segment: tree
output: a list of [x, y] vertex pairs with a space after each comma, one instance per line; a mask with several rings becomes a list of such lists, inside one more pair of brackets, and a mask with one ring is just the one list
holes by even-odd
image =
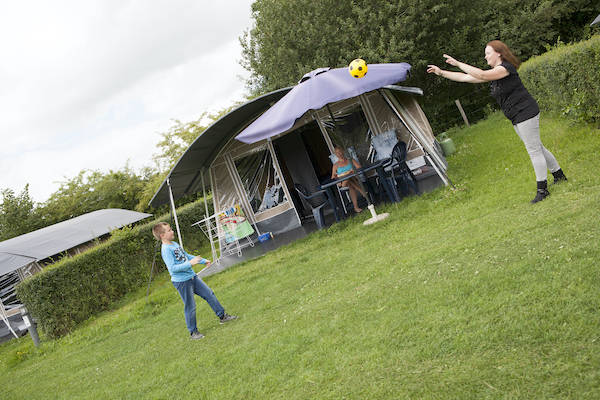
[[107, 174], [99, 171], [85, 170], [80, 171], [78, 175], [61, 183], [59, 189], [51, 195], [47, 201], [41, 206], [40, 211], [47, 225], [59, 222], [93, 211], [106, 208], [112, 208], [135, 209], [145, 186], [151, 178], [152, 172], [147, 170], [145, 175], [138, 175], [127, 165], [119, 171], [110, 170]]
[[[253, 27], [245, 32], [240, 39], [243, 50], [241, 64], [252, 74], [247, 84], [254, 95], [296, 84], [303, 74], [318, 67], [345, 67], [350, 60], [359, 57], [373, 63], [406, 61], [412, 65], [411, 78], [406, 84], [421, 87], [425, 93], [424, 105], [435, 129], [444, 126], [448, 109], [454, 107], [453, 99], [464, 96], [474, 89], [469, 85], [460, 85], [426, 75], [426, 65], [432, 63], [443, 64], [442, 54], [447, 53], [469, 63], [484, 67], [483, 50], [488, 41], [499, 38], [508, 43], [522, 60], [541, 53], [561, 35], [582, 36], [584, 29], [567, 29], [565, 23], [583, 15], [591, 8], [590, 0], [567, 0], [568, 8], [563, 0], [507, 0], [500, 2], [489, 0], [472, 1], [406, 0], [325, 0], [316, 2], [307, 0], [257, 0], [252, 6]], [[467, 96], [466, 102], [475, 102], [479, 108], [493, 101], [489, 96]], [[564, 42], [572, 37], [561, 37]]]
[[[193, 121], [184, 123], [176, 119], [173, 126], [168, 131], [161, 134], [162, 140], [157, 144], [158, 152], [152, 156], [156, 164], [156, 169], [150, 169], [153, 173], [148, 177], [148, 181], [141, 193], [139, 199], [136, 209], [140, 211], [149, 209], [149, 203], [154, 195], [168, 175], [169, 172], [191, 144], [211, 125], [240, 105], [240, 103], [234, 103], [234, 104], [214, 113], [203, 112], [198, 119]], [[196, 200], [199, 197], [195, 194], [179, 199], [175, 204], [180, 205]], [[158, 209], [161, 210], [168, 210], [165, 206]]]
[[36, 206], [29, 194], [29, 185], [27, 184], [20, 194], [16, 196], [12, 189], [4, 189], [1, 191], [2, 199], [2, 203], [0, 203], [0, 242], [29, 232], [39, 228], [41, 224], [37, 213]]
[[234, 103], [233, 105], [225, 108], [215, 113], [203, 112], [198, 119], [193, 121], [184, 123], [178, 120], [174, 120], [174, 124], [167, 132], [161, 133], [162, 140], [156, 145], [159, 151], [152, 156], [157, 166], [159, 172], [163, 172], [172, 168], [177, 161], [187, 149], [208, 127], [235, 108], [241, 103]]

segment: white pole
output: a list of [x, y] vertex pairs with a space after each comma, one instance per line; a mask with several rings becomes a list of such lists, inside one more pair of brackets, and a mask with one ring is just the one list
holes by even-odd
[[[204, 170], [201, 173], [201, 179], [203, 190], [203, 198], [205, 209], [206, 228], [209, 238], [211, 249], [212, 261], [216, 261], [216, 252], [213, 240], [213, 236], [211, 232], [209, 215], [208, 213], [208, 209], [206, 197], [206, 193], [204, 177]], [[215, 223], [215, 229], [219, 229], [216, 226], [216, 220]], [[214, 197], [214, 192], [213, 195]]]
[[177, 218], [175, 205], [173, 197], [172, 190], [170, 183], [170, 178], [167, 178], [167, 183], [169, 190], [170, 201], [172, 209], [174, 219], [178, 236], [179, 244], [183, 250], [183, 248], [184, 248], [180, 231], [178, 220]]
[[[390, 99], [388, 97], [386, 92], [380, 91], [380, 93], [394, 112], [399, 119], [406, 127], [410, 135], [420, 148], [423, 152], [425, 157], [431, 164], [434, 169], [444, 184], [447, 186], [450, 184], [449, 180], [447, 177], [446, 173], [442, 173], [442, 169], [437, 167], [434, 161], [430, 156], [431, 153], [425, 148], [417, 136], [417, 135], [413, 130], [408, 122], [402, 116], [398, 111], [393, 105]], [[437, 156], [435, 153], [434, 151], [434, 155]]]

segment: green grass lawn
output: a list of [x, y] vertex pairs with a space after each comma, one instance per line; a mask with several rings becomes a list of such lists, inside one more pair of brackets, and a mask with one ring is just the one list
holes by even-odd
[[28, 336], [0, 345], [0, 383], [2, 398], [49, 398], [340, 399], [481, 399], [600, 398], [600, 172], [600, 130], [546, 115], [541, 119], [543, 144], [555, 154], [570, 181], [550, 188], [551, 197], [536, 205], [529, 204], [535, 193], [535, 177], [527, 153], [507, 119], [496, 113], [487, 120], [469, 128], [450, 132], [458, 151], [449, 160], [451, 177], [457, 189], [444, 188], [377, 209], [392, 214], [387, 220], [365, 228], [361, 222], [370, 216], [366, 212], [256, 259], [206, 279], [228, 311], [240, 315], [240, 320], [221, 326], [204, 301], [198, 301], [198, 325], [206, 338], [190, 342], [185, 326], [182, 303], [166, 274], [157, 278], [148, 304], [143, 287], [113, 311], [94, 318], [71, 334], [56, 341], [45, 340], [37, 350]]

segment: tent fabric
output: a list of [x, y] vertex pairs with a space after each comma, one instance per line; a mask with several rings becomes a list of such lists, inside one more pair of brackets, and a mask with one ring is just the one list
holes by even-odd
[[[223, 147], [251, 121], [255, 119], [292, 89], [288, 87], [271, 92], [247, 102], [224, 116], [210, 126], [192, 143], [170, 171], [167, 177], [150, 202], [151, 206], [156, 207], [169, 202], [169, 197], [167, 180], [169, 180], [173, 194], [174, 200], [190, 193], [194, 193], [200, 189], [202, 179], [200, 174], [206, 171]], [[207, 178], [205, 183], [209, 183]]]
[[367, 75], [359, 79], [352, 77], [346, 68], [338, 68], [325, 71], [313, 71], [307, 75], [312, 76], [292, 88], [286, 95], [251, 124], [235, 138], [238, 140], [248, 144], [257, 142], [284, 132], [291, 128], [296, 120], [309, 110], [318, 110], [330, 103], [354, 97], [379, 88], [406, 80], [411, 67], [409, 63], [389, 63], [387, 64], [370, 64]]
[[30, 257], [4, 252], [0, 252], [0, 275], [6, 274], [31, 263], [36, 261], [35, 257]]
[[0, 275], [14, 271], [32, 262], [39, 261], [85, 243], [124, 226], [152, 216], [149, 214], [120, 209], [104, 209], [92, 212], [16, 237], [0, 243]]
[[600, 15], [598, 15], [595, 19], [590, 25], [591, 26], [595, 25], [596, 24], [600, 24]]

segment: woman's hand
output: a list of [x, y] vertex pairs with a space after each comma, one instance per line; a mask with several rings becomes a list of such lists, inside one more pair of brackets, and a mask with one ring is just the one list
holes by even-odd
[[426, 72], [428, 73], [432, 73], [438, 76], [442, 75], [441, 74], [441, 69], [435, 65], [430, 65], [426, 66], [428, 67]]
[[443, 56], [446, 60], [445, 59], [446, 63], [447, 63], [451, 65], [456, 66], [459, 64], [459, 61], [458, 61], [452, 57], [446, 54], [443, 54]]

